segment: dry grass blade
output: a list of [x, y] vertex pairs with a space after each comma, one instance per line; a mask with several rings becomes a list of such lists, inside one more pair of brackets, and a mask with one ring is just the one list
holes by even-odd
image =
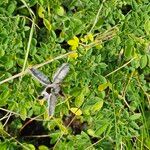
[[104, 4], [105, 0], [103, 0], [101, 5], [100, 6], [98, 11], [94, 22], [93, 25], [90, 30], [89, 33], [92, 32], [92, 31], [94, 28], [98, 20], [100, 12], [101, 12], [103, 6], [103, 2]]
[[[27, 49], [24, 62], [22, 70], [23, 73], [25, 70], [25, 69], [27, 62], [28, 57], [31, 44], [31, 42], [33, 34], [34, 27], [35, 27], [34, 23], [33, 21], [30, 32], [29, 39], [27, 47]], [[20, 81], [21, 83], [22, 77], [21, 75]]]
[[105, 77], [107, 77], [118, 71], [126, 66], [132, 62], [136, 57], [133, 58], [129, 61], [120, 67], [106, 75]]
[[104, 137], [102, 138], [88, 147], [84, 150], [89, 150], [91, 148], [95, 145], [99, 143], [107, 137]]

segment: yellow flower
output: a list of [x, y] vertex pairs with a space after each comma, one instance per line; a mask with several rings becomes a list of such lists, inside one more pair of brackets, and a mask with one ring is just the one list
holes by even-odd
[[40, 105], [44, 105], [44, 100], [43, 99], [39, 101]]
[[94, 40], [94, 38], [92, 34], [90, 32], [87, 36], [88, 40], [90, 40], [92, 43]]
[[74, 53], [72, 53], [67, 56], [70, 58], [75, 58], [75, 60], [78, 56], [78, 53], [76, 52]]
[[81, 38], [82, 43], [83, 42], [87, 42], [89, 41], [93, 42], [94, 40], [94, 38], [92, 34], [90, 33], [86, 35], [85, 34], [84, 38]]
[[79, 44], [79, 39], [75, 36], [74, 35], [73, 39], [69, 40], [67, 43], [71, 46], [71, 50], [76, 50]]

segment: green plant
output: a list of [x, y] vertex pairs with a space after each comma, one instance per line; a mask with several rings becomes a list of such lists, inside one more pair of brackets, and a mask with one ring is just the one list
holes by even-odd
[[[150, 32], [150, 18], [149, 20], [150, 6], [148, 0], [138, 1], [140, 0], [112, 0], [108, 1], [104, 0], [81, 0], [65, 1], [57, 0], [53, 1], [45, 0], [28, 0], [12, 1], [8, 0], [0, 2], [0, 108], [0, 135], [1, 133], [0, 146], [3, 149], [47, 149], [51, 148], [56, 149], [138, 149], [150, 149], [150, 139], [149, 135], [150, 127], [149, 117], [150, 93], [149, 73], [150, 67], [150, 50], [149, 46]], [[42, 87], [38, 81], [34, 80], [28, 72], [28, 68], [32, 66], [37, 67], [51, 78], [55, 71], [64, 61], [70, 63], [70, 72], [63, 82], [62, 89], [65, 97], [59, 97], [54, 117], [49, 118], [46, 111], [46, 102], [42, 106], [37, 98], [42, 89]]]

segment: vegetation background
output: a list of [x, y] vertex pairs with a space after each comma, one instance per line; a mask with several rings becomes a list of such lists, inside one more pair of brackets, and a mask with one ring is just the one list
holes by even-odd
[[[66, 149], [71, 150], [77, 149], [79, 150], [88, 149], [92, 150], [97, 149], [112, 150], [110, 149], [145, 150], [150, 149], [150, 5], [149, 0], [52, 0], [1, 0], [0, 3], [0, 150], [7, 150], [25, 149], [32, 150], [37, 149], [42, 150], [55, 149], [62, 150]], [[65, 97], [59, 97], [56, 108], [54, 117], [48, 117], [46, 102], [42, 105], [37, 98], [43, 88], [39, 82], [34, 79], [28, 72], [28, 68], [32, 66], [36, 67], [43, 72], [51, 79], [58, 66], [65, 62], [70, 63], [70, 71], [62, 85], [62, 90]]]

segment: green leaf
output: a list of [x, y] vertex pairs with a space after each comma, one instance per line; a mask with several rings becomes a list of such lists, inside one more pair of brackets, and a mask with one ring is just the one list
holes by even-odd
[[44, 145], [40, 145], [38, 148], [38, 150], [49, 150], [49, 148], [48, 147]]
[[84, 101], [84, 95], [82, 91], [81, 94], [76, 97], [75, 100], [75, 105], [76, 107], [80, 107], [82, 105]]
[[56, 11], [57, 15], [62, 16], [65, 14], [64, 8], [62, 6], [58, 6], [56, 9]]
[[14, 64], [13, 60], [11, 59], [9, 59], [5, 64], [5, 68], [8, 70], [12, 68]]
[[9, 98], [10, 94], [9, 90], [5, 89], [7, 90], [4, 90], [0, 95], [0, 106], [5, 106], [7, 103], [7, 99]]
[[9, 13], [10, 14], [11, 14], [15, 11], [16, 7], [16, 1], [15, 1], [9, 5], [7, 9], [7, 10]]
[[7, 89], [3, 91], [0, 96], [2, 100], [3, 99], [7, 99], [9, 97], [10, 93], [9, 89]]
[[145, 29], [147, 35], [149, 35], [150, 33], [150, 20], [147, 20], [144, 25], [144, 29]]
[[98, 95], [99, 98], [104, 99], [106, 95], [105, 92], [106, 91], [101, 91], [103, 92], [99, 92]]
[[107, 66], [107, 64], [102, 62], [103, 63], [99, 63], [99, 67], [103, 69], [105, 69]]
[[146, 67], [148, 61], [147, 56], [148, 55], [143, 55], [140, 60], [140, 66], [142, 70], [144, 67]]
[[4, 129], [2, 124], [0, 122], [0, 135], [2, 135], [4, 137], [8, 137], [8, 135], [6, 131]]
[[22, 67], [24, 63], [24, 59], [22, 59], [18, 58], [17, 60], [17, 64], [21, 67]]
[[36, 54], [35, 53], [34, 57], [37, 62], [42, 62], [43, 60], [43, 58]]
[[98, 130], [97, 129], [95, 133], [98, 137], [99, 136], [104, 132], [105, 132], [109, 124], [110, 123], [107, 123], [103, 124]]
[[48, 20], [44, 18], [43, 21], [44, 24], [46, 28], [50, 31], [51, 29], [51, 24]]
[[90, 105], [85, 107], [84, 106], [83, 113], [83, 114], [90, 115], [91, 106]]
[[[23, 143], [23, 145], [27, 148], [25, 149], [35, 150], [35, 146], [33, 144]], [[23, 150], [24, 150], [24, 149], [23, 148]]]
[[41, 5], [43, 5], [44, 4], [44, 0], [38, 0]]
[[109, 82], [105, 82], [107, 83], [104, 83], [98, 86], [98, 91], [102, 92], [103, 91], [109, 86]]
[[88, 86], [86, 86], [83, 88], [83, 92], [85, 96], [86, 95], [90, 93], [90, 90]]
[[148, 67], [150, 67], [150, 55], [147, 55], [148, 63]]
[[100, 75], [99, 74], [99, 78], [100, 84], [106, 83], [107, 81], [107, 80], [104, 76]]
[[126, 44], [125, 50], [124, 54], [127, 59], [131, 58], [132, 55], [134, 50], [132, 39], [131, 39], [127, 41]]
[[28, 26], [24, 26], [24, 31], [29, 31], [30, 29], [30, 27]]
[[55, 133], [51, 133], [50, 136], [51, 138], [50, 143], [52, 144], [56, 143], [58, 139], [61, 135], [63, 133], [59, 132], [53, 132]]
[[141, 117], [141, 113], [135, 113], [135, 114], [130, 116], [131, 121], [132, 120], [136, 120], [140, 118]]
[[96, 135], [94, 130], [92, 129], [88, 129], [87, 132], [90, 136], [95, 137], [97, 137], [97, 135]]
[[0, 57], [4, 56], [5, 55], [5, 51], [2, 49], [0, 49]]
[[[2, 150], [7, 150], [8, 148], [8, 144], [5, 142], [6, 143], [2, 142], [1, 141], [0, 146]], [[10, 147], [9, 146], [9, 148], [10, 148]]]
[[139, 129], [140, 129], [139, 125], [136, 123], [132, 121], [131, 124], [131, 125], [133, 128], [138, 130]]
[[0, 121], [0, 133], [1, 135], [5, 133], [2, 123]]
[[63, 132], [63, 134], [68, 134], [68, 128], [63, 124], [61, 119], [59, 118], [54, 120], [56, 121], [58, 127], [60, 128], [61, 132]]
[[38, 9], [38, 14], [40, 18], [44, 18], [44, 12], [45, 12], [44, 8], [40, 5]]
[[149, 149], [150, 145], [150, 137], [147, 137], [145, 140], [146, 145]]
[[103, 100], [101, 98], [100, 101], [95, 103], [92, 107], [92, 112], [98, 111], [102, 108], [103, 104]]
[[27, 117], [27, 110], [23, 107], [22, 106], [20, 113], [22, 121], [23, 119], [24, 121]]
[[29, 6], [32, 7], [36, 4], [37, 4], [38, 0], [30, 0], [28, 3]]
[[[8, 78], [12, 76], [13, 75], [8, 72], [5, 73], [5, 78]], [[13, 79], [8, 81], [9, 83], [13, 83]]]

